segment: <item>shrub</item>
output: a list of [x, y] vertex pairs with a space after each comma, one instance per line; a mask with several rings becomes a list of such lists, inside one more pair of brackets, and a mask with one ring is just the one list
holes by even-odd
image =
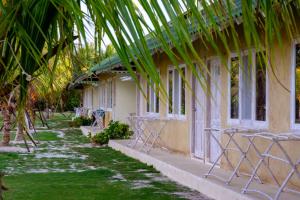
[[64, 112], [65, 111], [73, 111], [75, 107], [79, 107], [80, 105], [80, 92], [75, 90], [70, 90], [72, 91], [64, 91], [63, 94], [63, 102], [66, 102], [63, 105]]
[[74, 121], [69, 122], [69, 126], [72, 127], [88, 126], [92, 124], [93, 120], [93, 119], [85, 117], [81, 117], [83, 116], [79, 117], [78, 117], [73, 120]]
[[118, 121], [111, 121], [108, 126], [107, 128], [106, 128], [101, 132], [91, 137], [91, 141], [94, 143], [101, 144], [101, 145], [106, 144], [108, 143], [109, 139], [129, 139], [133, 132], [130, 130], [129, 125], [122, 123], [121, 123]]
[[91, 139], [92, 143], [103, 145], [103, 144], [107, 144], [109, 140], [109, 136], [107, 132], [103, 131], [103, 132], [95, 134], [94, 136], [91, 136]]

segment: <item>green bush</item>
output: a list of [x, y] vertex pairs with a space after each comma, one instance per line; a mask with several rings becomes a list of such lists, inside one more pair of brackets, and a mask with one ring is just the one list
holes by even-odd
[[101, 145], [106, 144], [108, 143], [109, 139], [129, 139], [133, 132], [130, 130], [129, 125], [122, 123], [121, 123], [118, 121], [111, 121], [108, 126], [107, 128], [106, 128], [101, 132], [91, 137], [91, 141], [94, 143], [101, 144]]
[[70, 90], [72, 91], [64, 91], [63, 95], [62, 99], [63, 97], [63, 102], [66, 102], [63, 105], [64, 112], [65, 111], [73, 111], [75, 107], [79, 107], [80, 105], [80, 101], [81, 97], [80, 92], [75, 90]]
[[91, 137], [92, 144], [93, 143], [103, 145], [103, 144], [107, 144], [109, 140], [109, 136], [107, 132], [103, 131], [103, 132], [95, 134], [95, 135]]
[[83, 116], [79, 117], [78, 117], [73, 120], [74, 121], [69, 122], [69, 126], [72, 127], [88, 126], [90, 126], [92, 124], [93, 120], [93, 119], [85, 117], [81, 117]]

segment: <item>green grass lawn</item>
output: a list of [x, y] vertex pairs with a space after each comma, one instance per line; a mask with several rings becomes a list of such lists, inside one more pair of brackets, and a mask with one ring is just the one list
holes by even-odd
[[61, 115], [57, 115], [49, 121], [52, 125], [56, 124], [57, 132], [51, 132], [46, 130], [38, 133], [39, 146], [34, 153], [23, 154], [9, 153], [0, 153], [0, 170], [7, 173], [4, 179], [5, 183], [10, 190], [4, 193], [5, 200], [42, 200], [85, 200], [106, 199], [110, 200], [115, 199], [131, 200], [138, 199], [200, 199], [201, 194], [179, 185], [171, 181], [162, 175], [152, 167], [126, 156], [108, 147], [94, 147], [89, 144], [88, 138], [84, 137], [78, 129], [65, 129], [62, 131], [57, 127], [68, 128], [68, 119], [64, 119]]

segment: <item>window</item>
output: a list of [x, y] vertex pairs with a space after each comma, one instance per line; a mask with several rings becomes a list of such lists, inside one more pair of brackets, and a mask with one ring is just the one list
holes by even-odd
[[147, 112], [150, 113], [159, 113], [159, 90], [155, 91], [157, 87], [156, 87], [155, 83], [151, 80], [150, 81], [149, 79], [150, 83], [147, 83]]
[[266, 122], [266, 56], [265, 52], [260, 52], [248, 51], [248, 54], [242, 53], [241, 56], [234, 56], [230, 58], [230, 83], [229, 94], [230, 100], [229, 99], [230, 110], [229, 108], [230, 115], [230, 119], [242, 122], [242, 123], [248, 121], [248, 123], [257, 122]]
[[108, 109], [112, 109], [113, 105], [113, 80], [109, 80], [105, 82], [100, 83], [99, 90], [100, 100], [100, 108], [105, 110]]
[[294, 65], [294, 81], [295, 79], [294, 88], [294, 123], [296, 124], [300, 124], [300, 44], [296, 44], [294, 48], [295, 52]]
[[107, 103], [106, 101], [107, 104], [106, 106], [111, 109], [112, 108], [113, 100], [112, 101], [113, 95], [113, 81], [111, 80], [109, 80], [106, 85], [107, 87], [106, 89], [107, 93], [107, 97], [106, 95], [107, 99]]
[[92, 88], [88, 88], [87, 93], [87, 108], [92, 109], [93, 102], [92, 101], [93, 93], [92, 92]]
[[255, 116], [257, 121], [266, 121], [266, 71], [265, 52], [263, 53], [256, 53], [256, 80], [255, 84], [256, 90], [256, 97], [255, 112], [256, 116]]
[[230, 63], [230, 85], [230, 118], [233, 119], [238, 119], [239, 115], [239, 61], [238, 57], [232, 57]]
[[185, 101], [185, 83], [184, 78], [186, 73], [185, 71], [185, 67], [181, 67], [180, 69], [181, 71], [178, 70], [173, 67], [169, 69], [168, 74], [168, 91], [169, 99], [168, 114], [173, 115], [184, 115], [186, 114]]
[[242, 55], [242, 62], [240, 67], [241, 83], [241, 100], [240, 98], [241, 104], [241, 119], [244, 120], [251, 120], [252, 118], [252, 91], [253, 93], [252, 82], [253, 79], [252, 74], [252, 68], [250, 58], [248, 55], [244, 55], [243, 57]]
[[87, 89], [84, 89], [83, 92], [83, 107], [87, 107], [88, 98], [87, 100], [88, 97], [87, 94]]
[[173, 70], [169, 70], [168, 79], [168, 93], [169, 99], [168, 97], [169, 102], [168, 107], [169, 113], [173, 113]]
[[101, 84], [100, 85], [100, 107], [103, 109], [105, 109], [105, 103], [106, 95], [105, 84], [103, 83]]

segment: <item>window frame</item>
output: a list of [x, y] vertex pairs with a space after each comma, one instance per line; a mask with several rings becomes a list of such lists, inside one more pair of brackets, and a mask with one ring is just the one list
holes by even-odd
[[[105, 105], [106, 111], [112, 111], [113, 107], [113, 80], [112, 78], [107, 80], [106, 79], [105, 86]], [[111, 101], [111, 107], [108, 106], [108, 102]], [[111, 91], [110, 91], [109, 90], [109, 84], [111, 84]], [[110, 92], [110, 100], [109, 98], [108, 100], [109, 95], [108, 95], [109, 93]]]
[[[261, 128], [268, 128], [269, 126], [269, 114], [268, 116], [269, 110], [269, 77], [268, 68], [270, 64], [268, 60], [266, 62], [266, 75], [265, 79], [266, 83], [265, 88], [266, 86], [265, 96], [266, 94], [265, 111], [265, 121], [257, 120], [256, 117], [256, 77], [256, 71], [257, 67], [255, 66], [253, 70], [255, 75], [253, 79], [253, 89], [254, 87], [253, 94], [253, 109], [252, 116], [254, 120], [253, 121], [253, 125], [258, 127]], [[253, 60], [254, 58], [253, 62], [254, 66], [256, 63], [256, 53], [258, 53], [260, 52], [253, 49], [253, 55], [254, 53]], [[268, 57], [267, 53], [265, 49], [261, 49], [266, 52], [266, 56]]]
[[99, 85], [100, 85], [100, 95], [99, 93], [100, 97], [100, 109], [105, 110], [106, 110], [106, 85], [105, 81], [101, 81]]
[[93, 96], [92, 87], [88, 87], [88, 96], [87, 94], [88, 99], [87, 108], [92, 110], [93, 106]]
[[300, 130], [300, 122], [298, 125], [295, 121], [295, 88], [296, 90], [295, 86], [296, 76], [295, 77], [296, 63], [296, 52], [295, 48], [297, 44], [300, 44], [300, 38], [296, 39], [295, 38], [292, 42], [291, 55], [291, 89], [290, 110], [291, 108], [290, 115], [290, 126], [291, 130]]
[[231, 118], [231, 72], [231, 59], [235, 57], [238, 57], [238, 54], [236, 53], [231, 53], [228, 59], [228, 71], [229, 69], [228, 76], [228, 106], [227, 104], [228, 112], [227, 110], [228, 116], [227, 114], [228, 124], [231, 125], [238, 125], [239, 123], [241, 113], [240, 110], [240, 78], [241, 80], [240, 69], [241, 61], [239, 57], [239, 86], [238, 84], [239, 90], [238, 94], [239, 98], [239, 104], [238, 108], [239, 108], [238, 114], [238, 118], [237, 119]]
[[[166, 108], [167, 113], [167, 117], [171, 119], [186, 120], [187, 118], [187, 108], [186, 104], [187, 100], [186, 97], [187, 93], [185, 92], [185, 114], [173, 114], [175, 113], [170, 114], [169, 111], [169, 72], [172, 71], [173, 71], [172, 76], [173, 76], [172, 89], [172, 100], [173, 106], [172, 104], [172, 109], [174, 112], [174, 102], [175, 96], [174, 87], [174, 78], [175, 74], [174, 71], [178, 69], [177, 68], [173, 66], [169, 65], [167, 69], [167, 93], [168, 97], [167, 104], [167, 110]], [[182, 78], [180, 75], [179, 84], [179, 93], [176, 95], [179, 95], [179, 105], [182, 103], [182, 95], [181, 91], [182, 85]], [[181, 64], [178, 66], [180, 69], [184, 68], [185, 74], [185, 80], [187, 76], [187, 68], [186, 64]], [[185, 86], [185, 90], [186, 90], [186, 84]], [[179, 111], [180, 110], [180, 106], [179, 107]]]
[[[269, 108], [269, 77], [267, 67], [268, 69], [269, 62], [266, 63], [266, 89], [265, 93], [266, 97], [266, 112], [265, 121], [261, 121], [256, 119], [256, 63], [256, 53], [260, 53], [254, 49], [249, 49], [240, 52], [240, 58], [239, 54], [235, 52], [230, 54], [228, 60], [228, 67], [229, 71], [228, 76], [228, 96], [227, 101], [228, 99], [227, 110], [227, 124], [229, 125], [233, 125], [247, 127], [252, 127], [254, 126], [260, 128], [268, 128], [269, 124], [268, 112]], [[243, 62], [241, 58], [246, 55], [250, 56], [248, 55], [250, 54], [252, 55], [251, 60], [252, 58], [251, 70], [252, 76], [251, 87], [252, 85], [251, 100], [251, 119], [242, 119], [242, 96], [241, 92], [242, 88], [241, 84], [243, 84], [242, 80], [242, 76], [241, 69]], [[231, 118], [231, 76], [230, 72], [231, 68], [231, 59], [235, 57], [239, 58], [239, 90], [238, 94], [239, 96], [239, 100], [238, 104], [239, 104], [238, 118], [236, 119]]]
[[[155, 117], [159, 117], [160, 115], [160, 105], [157, 106], [159, 106], [158, 108], [158, 112], [156, 112], [156, 109], [157, 103], [160, 104], [160, 101], [159, 96], [158, 97], [158, 103], [157, 101], [157, 95], [160, 95], [159, 94], [159, 90], [158, 93], [154, 90], [158, 89], [156, 87], [158, 86], [154, 85], [154, 88], [150, 86], [148, 80], [146, 80], [146, 109], [145, 107], [146, 111], [146, 113], [145, 111], [146, 116]], [[151, 98], [152, 100], [151, 95], [153, 91], [154, 97], [154, 112], [152, 112], [150, 111], [151, 106], [150, 102], [151, 104]], [[149, 99], [149, 103], [148, 100], [148, 86], [149, 88], [149, 96], [150, 94]], [[149, 104], [149, 110], [148, 112], [147, 108]], [[160, 73], [158, 70], [159, 75], [160, 77]], [[151, 81], [150, 79], [149, 81]]]

